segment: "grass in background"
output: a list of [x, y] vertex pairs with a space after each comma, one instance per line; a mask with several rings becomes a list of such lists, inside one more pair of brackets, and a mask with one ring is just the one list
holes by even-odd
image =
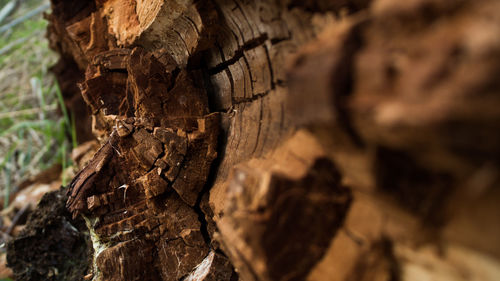
[[[4, 207], [7, 207], [9, 194], [16, 191], [17, 185], [24, 180], [57, 163], [62, 164], [64, 169], [69, 163], [68, 152], [75, 143], [68, 140], [69, 135], [74, 136], [71, 119], [63, 107], [62, 117], [57, 108], [62, 104], [62, 97], [54, 77], [49, 71], [49, 67], [56, 63], [57, 56], [49, 50], [45, 32], [47, 23], [40, 14], [26, 20], [5, 32], [0, 34], [0, 195], [4, 195]], [[49, 2], [32, 0], [30, 1], [19, 1], [19, 5], [15, 12], [10, 17], [0, 24], [0, 28], [12, 21]], [[0, 0], [0, 9], [10, 1]], [[62, 179], [65, 186], [67, 179]]]

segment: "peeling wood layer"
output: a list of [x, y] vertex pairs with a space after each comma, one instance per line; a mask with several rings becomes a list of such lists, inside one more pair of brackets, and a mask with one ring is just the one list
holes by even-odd
[[256, 281], [279, 280], [419, 280], [433, 277], [442, 280], [495, 280], [499, 275], [498, 215], [499, 127], [498, 73], [500, 58], [498, 3], [493, 0], [447, 0], [257, 1], [229, 0], [196, 1], [104, 0], [74, 2], [54, 0], [49, 29], [50, 45], [62, 55], [57, 74], [66, 77], [62, 67], [67, 65], [72, 77], [65, 91], [80, 93], [90, 111], [92, 132], [102, 146], [69, 185], [67, 207], [75, 217], [82, 215], [94, 223], [89, 224], [99, 248], [88, 276], [91, 280], [235, 280]]

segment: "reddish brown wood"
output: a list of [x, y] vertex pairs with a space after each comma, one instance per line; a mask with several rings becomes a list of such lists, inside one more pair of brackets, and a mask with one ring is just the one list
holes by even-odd
[[499, 273], [498, 218], [499, 125], [498, 74], [500, 59], [498, 3], [494, 0], [435, 0], [271, 1], [215, 0], [209, 1], [144, 0], [54, 1], [49, 30], [50, 45], [62, 55], [61, 65], [71, 65], [83, 97], [92, 115], [92, 131], [102, 146], [70, 184], [68, 206], [74, 217], [85, 216], [95, 250], [86, 279], [99, 280], [242, 280], [249, 281], [290, 280], [494, 280]]

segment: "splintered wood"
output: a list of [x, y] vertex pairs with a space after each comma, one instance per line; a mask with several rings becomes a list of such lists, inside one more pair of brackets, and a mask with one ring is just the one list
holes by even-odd
[[[100, 218], [92, 226], [101, 241], [108, 241], [114, 245], [101, 252], [95, 261], [102, 274], [103, 280], [132, 280], [151, 270], [150, 275], [165, 280], [177, 280], [187, 274], [207, 257], [209, 246], [205, 241], [200, 228], [199, 215], [194, 209], [207, 177], [211, 163], [217, 155], [216, 147], [219, 130], [219, 113], [209, 114], [206, 94], [203, 89], [195, 85], [189, 73], [174, 66], [165, 65], [143, 49], [137, 47], [131, 50], [127, 49], [110, 50], [97, 54], [87, 68], [85, 80], [81, 85], [82, 95], [93, 112], [94, 132], [102, 132], [102, 139], [106, 138], [106, 133], [112, 132], [95, 156], [70, 184], [67, 207], [75, 216], [81, 213], [92, 218]], [[217, 269], [232, 272], [231, 265]], [[134, 258], [139, 252], [142, 258]]]
[[499, 3], [492, 0], [424, 0], [254, 1], [232, 0], [194, 1], [164, 0], [100, 0], [74, 1], [52, 0], [49, 30], [50, 46], [62, 55], [55, 72], [64, 85], [65, 97], [81, 96], [90, 110], [92, 134], [100, 141], [101, 147], [69, 184], [67, 207], [74, 217], [84, 216], [90, 229], [94, 251], [86, 280], [111, 280], [285, 281], [294, 280], [433, 280], [495, 280], [500, 270], [497, 220], [500, 215], [498, 201], [500, 124], [498, 71], [500, 63]]
[[[222, 164], [212, 176], [221, 188], [234, 164], [250, 158], [266, 155], [292, 128], [285, 118], [285, 70], [283, 66], [286, 56], [307, 40], [314, 38], [312, 31], [303, 27], [311, 13], [291, 12], [284, 16], [278, 3], [244, 3], [225, 1], [198, 3], [170, 1], [117, 1], [74, 3], [54, 0], [49, 30], [52, 46], [60, 52], [66, 61], [73, 61], [85, 76], [73, 78], [91, 112], [93, 133], [103, 143], [101, 148], [70, 184], [67, 206], [74, 216], [83, 215], [92, 222], [91, 229], [107, 247], [95, 257], [94, 280], [145, 280], [179, 280], [200, 271], [201, 264], [210, 265], [200, 273], [204, 280], [234, 280], [238, 276], [225, 255], [208, 251], [220, 249], [220, 242], [215, 237], [214, 208], [205, 189], [212, 161], [221, 153]], [[309, 179], [304, 172], [304, 179], [288, 180], [286, 176], [273, 175], [273, 186], [268, 192], [275, 193], [275, 201], [281, 201], [279, 194], [289, 184], [299, 192], [280, 207], [286, 210], [298, 203], [302, 209], [324, 195], [326, 199], [308, 214], [329, 210], [338, 210], [327, 216], [317, 217], [323, 227], [311, 229], [313, 236], [301, 249], [290, 252], [295, 256], [301, 251], [311, 252], [311, 258], [304, 261], [294, 258], [289, 267], [300, 263], [300, 269], [294, 278], [303, 278], [321, 257], [330, 241], [330, 236], [342, 222], [349, 203], [349, 191], [339, 183], [339, 175], [318, 180], [318, 193], [305, 202], [300, 198], [308, 192], [299, 186]], [[267, 232], [273, 232], [272, 227], [280, 213], [279, 208], [272, 211]], [[270, 258], [280, 267], [279, 255], [288, 255], [286, 251], [277, 256], [273, 254], [260, 257], [264, 260]], [[332, 203], [335, 188], [339, 188], [339, 207]], [[289, 222], [278, 231], [287, 231], [295, 223], [292, 215]], [[336, 172], [334, 166], [325, 165], [320, 172]], [[291, 40], [291, 32], [300, 28], [300, 38]], [[223, 143], [217, 144], [222, 123], [224, 131]], [[278, 236], [270, 240], [255, 236], [255, 242], [278, 240]], [[274, 277], [284, 272], [269, 270]], [[306, 229], [298, 228], [297, 234]]]

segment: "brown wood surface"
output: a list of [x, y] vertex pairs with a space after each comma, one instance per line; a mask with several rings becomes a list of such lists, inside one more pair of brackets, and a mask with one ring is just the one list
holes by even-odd
[[[69, 185], [67, 206], [73, 216], [84, 215], [93, 236], [94, 251], [87, 280], [235, 280], [252, 281], [287, 280], [349, 281], [360, 280], [498, 280], [500, 276], [499, 171], [500, 147], [500, 36], [500, 4], [494, 0], [376, 0], [302, 1], [280, 0], [258, 1], [232, 0], [194, 1], [162, 0], [126, 0], [73, 1], [53, 0], [48, 37], [61, 58], [58, 69], [65, 65], [72, 70], [71, 83], [77, 84], [91, 113], [92, 132], [102, 146]], [[59, 80], [66, 74], [58, 70]]]

